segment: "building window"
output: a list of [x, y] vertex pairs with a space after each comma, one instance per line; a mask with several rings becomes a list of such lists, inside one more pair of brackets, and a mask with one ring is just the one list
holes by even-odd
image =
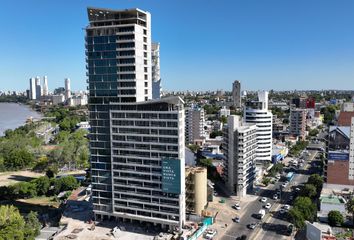
[[144, 64], [147, 65], [147, 60], [144, 60]]
[[146, 88], [147, 86], [148, 88], [148, 83], [147, 82], [144, 83]]
[[146, 74], [147, 70], [147, 67], [144, 67], [144, 71]]
[[145, 90], [145, 94], [148, 94], [148, 90], [146, 88]]
[[147, 52], [144, 52], [144, 57], [147, 57]]
[[145, 28], [143, 31], [144, 36], [145, 35], [147, 34], [147, 30]]
[[147, 38], [145, 37], [143, 37], [143, 41], [146, 43], [147, 42]]
[[145, 97], [145, 101], [149, 100], [148, 99], [148, 97]]
[[147, 79], [148, 81], [148, 75], [146, 74], [144, 76], [146, 81]]
[[144, 50], [147, 50], [147, 45], [144, 44]]

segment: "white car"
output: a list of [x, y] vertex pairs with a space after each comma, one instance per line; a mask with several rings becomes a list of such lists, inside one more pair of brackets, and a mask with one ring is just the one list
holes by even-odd
[[266, 202], [267, 200], [267, 198], [266, 197], [262, 197], [261, 200], [261, 202]]
[[213, 239], [213, 238], [216, 234], [217, 233], [216, 230], [212, 229], [208, 229], [207, 231], [206, 229], [206, 232], [204, 236], [204, 238], [209, 240]]
[[276, 194], [274, 194], [273, 197], [274, 200], [277, 200], [278, 199], [278, 195]]
[[233, 221], [237, 223], [241, 222], [240, 221], [240, 217], [236, 216], [237, 217], [233, 218]]
[[286, 205], [283, 206], [284, 211], [285, 210], [289, 210], [290, 208], [290, 206], [286, 204]]
[[232, 207], [237, 210], [241, 210], [241, 208], [239, 204], [240, 203], [237, 203]]
[[287, 184], [285, 183], [284, 182], [281, 186], [284, 188], [286, 188]]
[[269, 203], [268, 202], [265, 206], [266, 209], [270, 209], [271, 208], [271, 204]]

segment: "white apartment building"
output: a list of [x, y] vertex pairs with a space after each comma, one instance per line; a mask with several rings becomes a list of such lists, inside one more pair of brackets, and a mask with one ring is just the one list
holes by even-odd
[[205, 138], [205, 132], [204, 128], [205, 124], [205, 113], [204, 109], [197, 106], [192, 106], [188, 108], [186, 108], [185, 113], [186, 118], [185, 119], [185, 124], [186, 130], [185, 128], [186, 138], [186, 143], [191, 144], [193, 144], [195, 140], [203, 138]]
[[160, 99], [161, 95], [161, 86], [160, 67], [160, 44], [158, 43], [152, 43], [151, 50], [152, 51], [151, 53], [152, 61], [151, 60], [152, 67], [152, 98], [155, 99]]
[[246, 196], [247, 190], [252, 188], [255, 175], [255, 163], [257, 148], [257, 128], [256, 124], [242, 123], [240, 116], [230, 115], [226, 124], [223, 129], [223, 138], [224, 136], [223, 148], [225, 157], [224, 179], [228, 188], [231, 193], [241, 197]]
[[31, 100], [35, 100], [36, 98], [36, 85], [35, 78], [30, 78], [30, 92], [29, 97]]
[[48, 96], [49, 93], [48, 88], [48, 81], [47, 76], [44, 76], [43, 79], [43, 93], [42, 91], [43, 96]]
[[40, 77], [37, 76], [35, 79], [36, 96], [36, 100], [38, 100], [39, 101], [42, 95], [42, 90], [41, 86]]
[[258, 101], [253, 101], [247, 102], [244, 111], [244, 121], [248, 123], [257, 124], [257, 140], [258, 144], [257, 153], [257, 164], [262, 164], [271, 161], [272, 157], [272, 113], [268, 109], [268, 91], [258, 91]]

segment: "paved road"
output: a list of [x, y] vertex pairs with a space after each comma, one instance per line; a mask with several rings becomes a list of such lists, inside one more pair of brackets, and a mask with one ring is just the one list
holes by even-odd
[[277, 202], [274, 209], [272, 216], [266, 220], [262, 227], [262, 228], [256, 236], [252, 236], [256, 239], [270, 240], [277, 239], [286, 239], [289, 237], [282, 235], [289, 223], [287, 220], [287, 214], [282, 214], [278, 211], [282, 205], [287, 204], [292, 205], [292, 201], [290, 201], [290, 196], [294, 196], [292, 197], [295, 198], [295, 189], [294, 191], [295, 186], [303, 184], [308, 181], [309, 174], [308, 169], [311, 165], [311, 161], [316, 157], [318, 151], [309, 151], [309, 155], [306, 160], [305, 164], [294, 174], [294, 177], [287, 188], [285, 188], [281, 201]]

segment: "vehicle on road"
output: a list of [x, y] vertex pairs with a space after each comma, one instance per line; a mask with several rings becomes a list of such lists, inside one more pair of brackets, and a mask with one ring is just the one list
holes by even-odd
[[273, 197], [274, 200], [277, 200], [278, 198], [278, 194], [274, 194]]
[[284, 182], [281, 186], [284, 188], [286, 188], [287, 184], [285, 183]]
[[260, 201], [262, 202], [266, 202], [267, 200], [267, 198], [266, 197], [262, 197]]
[[261, 209], [258, 214], [258, 216], [261, 220], [265, 215], [265, 210], [263, 209]]
[[266, 209], [270, 209], [271, 208], [271, 204], [269, 203], [268, 202], [265, 206]]
[[282, 214], [284, 214], [286, 212], [285, 209], [282, 208], [278, 211]]
[[215, 235], [216, 235], [217, 231], [214, 229], [207, 229], [204, 236], [205, 239], [212, 240]]
[[238, 203], [237, 202], [234, 206], [233, 204], [233, 208], [237, 210], [241, 210], [240, 204]]
[[256, 225], [256, 223], [252, 223], [248, 225], [248, 228], [252, 230], [255, 229]]
[[286, 210], [289, 210], [290, 209], [290, 205], [287, 205], [287, 204], [282, 207], [282, 208]]
[[289, 182], [293, 179], [294, 175], [294, 172], [289, 172], [286, 176], [287, 181]]
[[237, 223], [241, 222], [240, 221], [240, 217], [238, 216], [237, 216], [233, 218], [233, 221]]

